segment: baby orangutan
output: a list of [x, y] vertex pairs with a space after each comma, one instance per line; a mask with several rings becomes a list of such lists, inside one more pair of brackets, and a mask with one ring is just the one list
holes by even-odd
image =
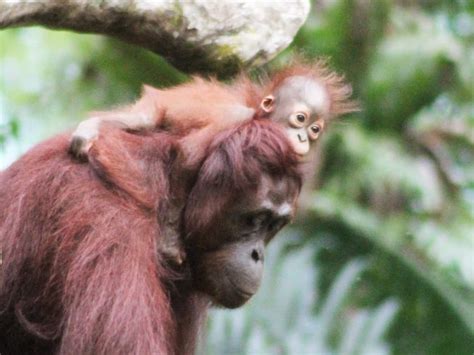
[[[90, 118], [80, 123], [72, 136], [70, 152], [77, 157], [86, 157], [90, 148], [99, 137], [99, 128], [104, 121], [118, 122], [131, 130], [161, 129], [177, 136], [182, 152], [183, 166], [190, 171], [197, 171], [206, 149], [212, 139], [217, 133], [251, 119], [268, 119], [280, 123], [292, 145], [296, 154], [304, 157], [310, 150], [311, 143], [316, 140], [331, 118], [355, 110], [356, 106], [350, 99], [351, 89], [338, 74], [328, 69], [323, 60], [312, 64], [293, 64], [277, 72], [259, 83], [252, 82], [246, 74], [242, 74], [232, 84], [225, 84], [212, 80], [207, 80], [197, 77], [185, 84], [171, 88], [160, 90], [145, 85], [141, 98], [134, 104], [114, 111], [93, 113]], [[178, 231], [170, 230], [164, 232], [160, 245], [160, 251], [176, 264], [181, 264], [185, 256], [182, 248]], [[174, 208], [178, 219], [182, 207], [178, 204]]]

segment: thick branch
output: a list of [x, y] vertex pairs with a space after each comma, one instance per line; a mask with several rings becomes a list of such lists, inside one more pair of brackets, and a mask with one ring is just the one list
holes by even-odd
[[241, 2], [233, 0], [76, 0], [40, 0], [32, 2], [27, 0], [2, 0], [0, 4], [0, 28], [19, 26], [39, 25], [57, 29], [66, 29], [78, 32], [103, 34], [121, 39], [148, 49], [163, 56], [180, 69], [187, 72], [213, 72], [223, 75], [231, 74], [242, 66], [265, 62], [289, 45], [297, 31], [306, 18], [309, 10], [309, 0], [299, 0], [278, 2]]

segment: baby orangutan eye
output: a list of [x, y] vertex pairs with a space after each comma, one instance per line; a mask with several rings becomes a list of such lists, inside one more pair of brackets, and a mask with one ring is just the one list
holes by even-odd
[[318, 124], [316, 124], [309, 127], [308, 132], [310, 139], [314, 140], [317, 139], [322, 129], [320, 125]]
[[292, 126], [296, 128], [300, 128], [303, 127], [307, 120], [308, 115], [306, 113], [302, 112], [298, 112], [291, 115], [289, 121]]
[[296, 118], [298, 122], [303, 123], [305, 122], [306, 118], [304, 114], [303, 114], [300, 113], [296, 115]]

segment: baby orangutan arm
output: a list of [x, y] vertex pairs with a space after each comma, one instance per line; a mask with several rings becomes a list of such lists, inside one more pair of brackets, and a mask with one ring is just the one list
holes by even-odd
[[127, 129], [134, 130], [152, 128], [160, 124], [163, 119], [165, 111], [163, 105], [160, 105], [160, 99], [161, 91], [152, 87], [145, 85], [141, 98], [134, 104], [114, 111], [102, 112], [95, 112], [91, 114], [91, 117], [81, 122], [73, 133], [69, 148], [70, 152], [75, 156], [85, 158], [94, 142], [98, 137], [100, 125], [104, 122], [113, 122], [123, 126]]
[[248, 105], [246, 97], [238, 87], [196, 77], [190, 82], [171, 88], [160, 90], [145, 85], [141, 98], [134, 104], [114, 111], [93, 113], [90, 118], [80, 123], [77, 129], [73, 134], [69, 149], [74, 156], [85, 158], [98, 135], [100, 125], [105, 121], [118, 123], [127, 129], [134, 130], [161, 128], [172, 134], [183, 136], [203, 131], [199, 136], [203, 141], [193, 142], [193, 149], [201, 150], [216, 133], [236, 124], [246, 121], [253, 117], [255, 110]]

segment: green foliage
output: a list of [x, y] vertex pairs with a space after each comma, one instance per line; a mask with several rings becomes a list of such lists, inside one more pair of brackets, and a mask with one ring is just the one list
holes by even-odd
[[[361, 112], [333, 124], [320, 141], [321, 163], [314, 181], [317, 188], [310, 198], [310, 207], [289, 233], [282, 235], [271, 246], [266, 259], [266, 274], [262, 289], [248, 305], [236, 311], [212, 311], [206, 345], [201, 352], [207, 354], [439, 354], [472, 354], [474, 347], [474, 6], [469, 0], [376, 0], [324, 0], [315, 2], [310, 17], [290, 48], [275, 60], [281, 62], [293, 54], [302, 52], [309, 57], [328, 56], [335, 68], [347, 75], [362, 106]], [[72, 126], [87, 112], [130, 101], [137, 96], [143, 83], [159, 86], [169, 86], [183, 81], [187, 77], [147, 51], [102, 37], [28, 28], [0, 32], [0, 168], [4, 167], [38, 140]]]
[[[443, 354], [453, 351], [457, 354], [471, 354], [474, 348], [474, 164], [473, 52], [472, 41], [474, 37], [473, 13], [459, 2], [457, 6], [432, 2], [425, 8], [415, 6], [407, 7], [381, 2], [341, 1], [324, 2], [327, 6], [297, 38], [295, 50], [310, 48], [309, 54], [337, 56], [334, 61], [353, 81], [363, 109], [355, 123], [337, 122], [324, 140], [322, 148], [323, 162], [317, 177], [318, 191], [315, 195], [311, 217], [305, 219], [301, 232], [309, 243], [322, 242], [327, 244], [316, 264], [324, 271], [321, 279], [322, 289], [328, 289], [344, 263], [362, 255], [371, 261], [367, 278], [353, 294], [354, 306], [374, 305], [392, 296], [400, 303], [400, 309], [388, 337], [392, 354]], [[338, 46], [345, 41], [356, 44], [353, 31], [347, 29], [355, 16], [366, 19], [366, 33], [371, 28], [378, 28], [380, 36], [366, 36], [364, 44], [371, 50], [349, 52], [363, 57], [350, 64], [353, 58]], [[387, 6], [384, 11], [374, 12], [374, 7]], [[347, 14], [349, 3], [353, 12]]]
[[437, 27], [429, 18], [420, 14], [412, 16], [406, 11], [394, 11], [393, 19], [395, 32], [384, 39], [372, 61], [364, 90], [364, 104], [368, 126], [375, 128], [382, 128], [388, 130], [401, 130], [413, 114], [426, 105], [430, 104], [438, 95], [452, 88], [457, 84], [456, 61], [468, 61], [464, 54], [461, 42], [455, 35]]
[[18, 138], [19, 132], [19, 125], [17, 120], [14, 119], [5, 123], [0, 123], [0, 148], [4, 147], [7, 141], [7, 139], [14, 138]]

